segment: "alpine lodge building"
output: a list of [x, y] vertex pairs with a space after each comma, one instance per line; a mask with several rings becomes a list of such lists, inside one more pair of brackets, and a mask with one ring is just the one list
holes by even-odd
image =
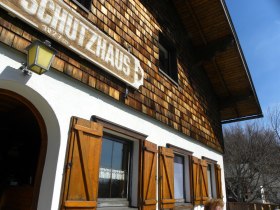
[[226, 202], [224, 177], [222, 124], [237, 121], [262, 117], [262, 112], [253, 83], [224, 1], [220, 0], [68, 0], [0, 0], [0, 143], [0, 210], [133, 210], [185, 209], [202, 210], [205, 202], [211, 198], [219, 198]]

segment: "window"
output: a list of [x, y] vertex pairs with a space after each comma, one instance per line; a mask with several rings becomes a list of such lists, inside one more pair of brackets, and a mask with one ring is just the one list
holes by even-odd
[[98, 207], [116, 206], [121, 207], [137, 207], [139, 203], [138, 198], [139, 160], [139, 151], [141, 140], [146, 139], [145, 135], [136, 132], [112, 123], [93, 115], [92, 120], [102, 125], [103, 127], [102, 147], [99, 168], [98, 197]]
[[192, 157], [192, 170], [193, 186], [194, 204], [197, 205], [202, 205], [210, 198], [222, 198], [222, 192], [221, 171], [220, 167], [215, 161], [202, 156], [202, 159], [201, 159], [194, 157]]
[[83, 9], [87, 11], [91, 9], [91, 6], [92, 0], [71, 0], [74, 2]]
[[203, 157], [201, 158], [207, 161], [207, 174], [208, 192], [208, 197], [211, 198], [222, 198], [222, 194], [221, 179], [221, 171], [220, 166], [216, 163], [218, 162], [205, 157]]
[[180, 201], [183, 202], [185, 197], [184, 182], [184, 157], [175, 154], [174, 159], [174, 186], [175, 194], [174, 192], [175, 199]]
[[147, 136], [145, 135], [110, 122], [96, 116], [92, 116], [91, 121], [76, 117], [72, 117], [65, 162], [65, 169], [63, 187], [63, 193], [61, 197], [61, 208], [66, 209], [79, 209], [83, 208], [92, 209], [107, 209], [108, 206], [123, 209], [139, 207], [143, 208], [146, 206], [156, 208], [156, 187], [157, 145], [145, 140]]
[[213, 198], [217, 198], [216, 187], [215, 169], [215, 163], [216, 165], [217, 161], [207, 158], [203, 156], [202, 159], [206, 161], [207, 173], [207, 186], [208, 196], [210, 199]]
[[173, 149], [174, 153], [174, 197], [176, 201], [176, 205], [178, 206], [183, 205], [187, 203], [191, 203], [192, 202], [191, 197], [191, 192], [190, 171], [190, 162], [192, 153], [190, 152], [177, 147], [169, 144], [167, 144], [168, 147]]
[[159, 67], [160, 71], [170, 78], [173, 82], [177, 83], [178, 79], [177, 64], [176, 55], [176, 51], [172, 43], [165, 38], [162, 34], [160, 34], [159, 39]]
[[207, 171], [208, 187], [208, 194], [209, 198], [213, 198], [216, 197], [216, 192], [215, 194], [216, 189], [214, 188], [215, 184], [214, 182], [216, 181], [213, 179], [213, 168], [212, 170], [213, 165], [212, 164], [208, 164], [207, 167]]
[[103, 137], [101, 157], [99, 172], [99, 185], [98, 198], [127, 198], [128, 192], [127, 193], [129, 174], [128, 175], [130, 147], [129, 142], [118, 140], [108, 137]]

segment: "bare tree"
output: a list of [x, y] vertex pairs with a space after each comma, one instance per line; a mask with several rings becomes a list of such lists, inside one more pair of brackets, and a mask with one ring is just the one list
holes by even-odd
[[[246, 124], [245, 126], [237, 125], [229, 127], [224, 130], [225, 152], [224, 156], [225, 170], [226, 185], [228, 193], [235, 200], [241, 202], [249, 202], [260, 199], [264, 199], [272, 201], [276, 201], [272, 190], [279, 181], [280, 167], [279, 161], [280, 157], [279, 150], [279, 146], [273, 130], [258, 123], [253, 123], [251, 124]], [[266, 193], [266, 198], [262, 197], [261, 190], [261, 185]]]
[[278, 139], [279, 142], [280, 140], [280, 105], [278, 105], [268, 109], [268, 114], [270, 122], [270, 124], [276, 135]]

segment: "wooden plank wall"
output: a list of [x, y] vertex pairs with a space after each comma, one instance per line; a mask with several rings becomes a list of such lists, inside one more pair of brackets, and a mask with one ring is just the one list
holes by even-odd
[[[223, 151], [221, 126], [219, 113], [215, 96], [205, 73], [202, 69], [191, 70], [187, 68], [189, 62], [192, 58], [185, 56], [191, 53], [187, 50], [188, 43], [184, 41], [184, 47], [182, 50], [182, 33], [178, 33], [172, 27], [176, 26], [180, 29], [180, 23], [174, 23], [172, 17], [177, 11], [167, 14], [159, 9], [149, 7], [147, 1], [129, 0], [125, 1], [103, 0], [94, 0], [91, 11], [87, 13], [78, 7], [69, 0], [63, 0], [68, 4], [74, 8], [106, 34], [124, 47], [131, 46], [133, 55], [137, 57], [140, 61], [145, 73], [144, 85], [138, 90], [130, 90], [127, 98], [123, 98], [126, 86], [127, 85], [93, 65], [56, 43], [52, 44], [59, 52], [54, 61], [52, 67], [56, 70], [70, 76], [105, 94], [173, 128], [178, 131], [219, 151]], [[15, 18], [8, 15], [4, 10], [0, 9], [0, 41], [9, 46], [24, 53], [25, 47], [29, 45], [32, 40], [37, 39], [43, 40], [49, 38]], [[158, 59], [159, 55], [158, 44], [158, 39], [159, 31], [162, 31], [170, 36], [178, 45], [179, 53], [178, 62], [178, 84], [175, 84], [158, 71]], [[163, 1], [162, 3], [167, 8], [174, 9], [173, 5], [169, 5], [169, 1]]]

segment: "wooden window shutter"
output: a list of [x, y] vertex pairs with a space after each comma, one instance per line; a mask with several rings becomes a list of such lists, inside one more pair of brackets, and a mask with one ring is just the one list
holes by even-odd
[[208, 188], [207, 169], [207, 161], [205, 160], [201, 160], [195, 157], [191, 157], [193, 158], [192, 160], [193, 180], [193, 185], [194, 199], [194, 203], [195, 205], [199, 205], [202, 204], [208, 200]]
[[217, 198], [218, 198], [222, 199], [223, 197], [222, 193], [222, 189], [221, 174], [221, 170], [220, 165], [216, 164], [215, 165], [215, 170], [216, 186]]
[[203, 205], [206, 201], [207, 201], [209, 197], [208, 194], [209, 194], [208, 189], [208, 183], [207, 172], [207, 168], [208, 164], [206, 160], [200, 160], [200, 165], [201, 181], [201, 186], [202, 192], [201, 190], [202, 194], [201, 197]]
[[192, 173], [193, 181], [193, 191], [194, 195], [193, 196], [194, 200], [194, 204], [197, 205], [201, 203], [201, 186], [200, 169], [200, 160], [198, 158], [194, 157], [192, 157], [192, 169], [193, 175]]
[[71, 124], [71, 131], [68, 142], [68, 149], [67, 153], [65, 174], [63, 188], [63, 195], [61, 205], [61, 209], [65, 210], [69, 209], [73, 210], [84, 209], [91, 210], [95, 210], [97, 206], [98, 188], [99, 170], [99, 166], [100, 158], [102, 147], [102, 139], [103, 129], [101, 125], [90, 121], [74, 117], [73, 116]]
[[141, 169], [142, 167], [142, 178], [141, 195], [141, 199], [142, 201], [140, 207], [143, 210], [155, 210], [157, 201], [156, 198], [156, 188], [157, 182], [156, 178], [157, 166], [157, 145], [145, 140], [143, 143], [142, 164]]
[[170, 209], [174, 208], [175, 199], [174, 196], [174, 154], [172, 149], [170, 148], [159, 147], [159, 201], [160, 209]]

